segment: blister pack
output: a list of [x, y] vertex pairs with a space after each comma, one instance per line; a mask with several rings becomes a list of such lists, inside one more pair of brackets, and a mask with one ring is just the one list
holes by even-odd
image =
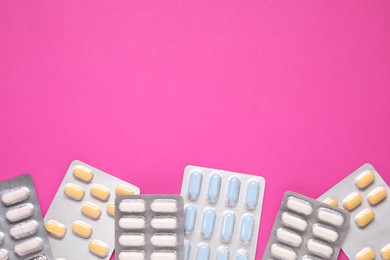
[[272, 229], [263, 258], [261, 259], [272, 259], [289, 260], [302, 259], [309, 260], [332, 259], [337, 259], [342, 244], [348, 231], [350, 218], [350, 214], [344, 210], [335, 208], [326, 204], [293, 192], [286, 192], [283, 198]]
[[336, 207], [347, 209], [351, 214], [351, 218], [350, 229], [342, 248], [346, 255], [351, 259], [367, 260], [378, 259], [390, 260], [390, 200], [386, 199], [390, 191], [389, 187], [371, 164], [367, 163], [360, 167], [321, 196], [318, 199]]
[[139, 188], [123, 181], [98, 169], [80, 161], [75, 160], [71, 164], [44, 219], [54, 257], [68, 260], [79, 259], [109, 259], [115, 247], [115, 195], [139, 194]]
[[0, 183], [0, 196], [1, 200], [0, 207], [0, 260], [14, 259], [43, 260], [49, 260], [53, 259], [51, 249], [48, 242], [48, 238], [45, 229], [39, 203], [37, 198], [35, 189], [30, 175], [26, 174]]
[[183, 260], [184, 227], [183, 223], [184, 219], [183, 214], [183, 198], [179, 195], [132, 195], [128, 196], [118, 196], [116, 199], [116, 226], [116, 245], [115, 249], [116, 255], [116, 259], [123, 260]]
[[184, 259], [205, 260], [211, 259], [224, 260], [232, 259], [241, 260], [250, 260], [255, 259], [260, 221], [265, 185], [265, 181], [263, 177], [194, 166], [187, 166], [185, 169], [181, 193], [183, 197], [185, 210], [184, 231], [185, 229]]

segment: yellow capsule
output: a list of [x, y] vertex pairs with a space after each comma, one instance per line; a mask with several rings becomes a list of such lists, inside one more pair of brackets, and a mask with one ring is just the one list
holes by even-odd
[[351, 211], [353, 210], [361, 204], [363, 199], [362, 200], [362, 196], [359, 193], [355, 192], [347, 196], [343, 201], [343, 206], [346, 210]]
[[334, 207], [338, 207], [338, 201], [334, 198], [330, 198], [332, 197], [325, 199], [323, 202], [329, 205]]
[[115, 217], [115, 204], [113, 203], [109, 203], [111, 204], [108, 204], [106, 209], [108, 214], [113, 217]]
[[77, 201], [81, 201], [83, 198], [85, 193], [83, 189], [77, 185], [70, 183], [65, 185], [64, 191], [67, 197], [71, 198], [72, 199]]
[[91, 242], [90, 240], [88, 247], [90, 251], [91, 252], [95, 255], [99, 257], [103, 258], [107, 256], [109, 252], [109, 246], [104, 243], [98, 240], [92, 240]]
[[110, 195], [110, 194], [109, 190], [105, 187], [101, 185], [97, 184], [96, 184], [91, 187], [90, 192], [93, 197], [101, 201], [105, 202], [109, 199]]
[[376, 256], [376, 255], [375, 251], [371, 248], [363, 248], [356, 256], [356, 260], [374, 260]]
[[135, 191], [132, 189], [126, 186], [120, 185], [118, 185], [115, 189], [116, 196], [117, 195], [131, 195], [135, 194]]
[[84, 203], [81, 209], [82, 213], [86, 216], [92, 219], [96, 220], [100, 218], [101, 214], [101, 209], [97, 206], [94, 204], [87, 202], [85, 203]]
[[386, 245], [381, 249], [381, 257], [385, 260], [390, 260], [390, 243]]
[[384, 200], [387, 196], [387, 191], [385, 188], [381, 187], [377, 187], [367, 195], [367, 199], [370, 205], [373, 206], [377, 205], [378, 204]]
[[90, 183], [92, 180], [94, 176], [94, 175], [92, 170], [82, 165], [78, 165], [73, 168], [73, 173], [74, 177], [81, 181], [86, 183]]
[[53, 237], [58, 238], [63, 238], [65, 235], [67, 230], [65, 225], [57, 221], [53, 220], [49, 220], [45, 225], [47, 233]]
[[357, 176], [355, 182], [356, 186], [360, 189], [364, 189], [368, 187], [375, 179], [375, 176], [373, 172], [370, 171], [366, 171]]
[[360, 213], [356, 215], [355, 220], [356, 225], [360, 228], [364, 228], [366, 226], [375, 219], [375, 215], [374, 211], [369, 209], [366, 209], [360, 212]]
[[79, 220], [74, 222], [73, 221], [72, 227], [72, 231], [77, 235], [83, 238], [90, 238], [92, 234], [93, 231], [91, 226], [84, 222]]

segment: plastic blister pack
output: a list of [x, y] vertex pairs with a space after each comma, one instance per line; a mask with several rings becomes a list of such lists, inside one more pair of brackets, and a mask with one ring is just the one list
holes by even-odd
[[185, 206], [184, 227], [186, 240], [184, 246], [184, 259], [205, 260], [211, 259], [224, 260], [232, 259], [241, 260], [246, 260], [255, 259], [262, 206], [265, 186], [265, 181], [263, 177], [194, 166], [187, 166], [185, 169], [181, 193], [183, 197]]
[[0, 183], [0, 260], [15, 259], [42, 260], [49, 260], [53, 259], [51, 249], [48, 242], [48, 238], [46, 233], [40, 208], [35, 189], [30, 175], [26, 174]]
[[342, 244], [347, 234], [349, 226], [350, 215], [347, 211], [335, 208], [326, 204], [293, 192], [286, 192], [284, 196], [275, 220], [274, 224], [264, 255], [262, 259], [274, 259], [287, 260], [304, 259], [308, 260], [323, 259], [337, 259]]
[[115, 247], [115, 195], [139, 194], [139, 188], [131, 184], [127, 183], [83, 162], [75, 160], [71, 164], [44, 219], [54, 257], [67, 260], [80, 259], [109, 259]]

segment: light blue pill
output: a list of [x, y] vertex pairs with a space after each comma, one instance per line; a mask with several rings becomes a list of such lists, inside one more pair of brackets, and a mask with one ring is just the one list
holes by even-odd
[[241, 242], [246, 245], [250, 243], [252, 239], [254, 226], [254, 219], [253, 215], [249, 214], [247, 214], [243, 216], [241, 225], [240, 238]]
[[227, 211], [223, 216], [221, 230], [221, 238], [223, 242], [230, 242], [231, 239], [233, 234], [235, 222], [235, 216], [233, 212], [231, 211]]
[[246, 199], [246, 208], [249, 210], [254, 210], [256, 207], [258, 199], [259, 193], [259, 184], [257, 181], [253, 180], [249, 182], [247, 186]]
[[229, 249], [226, 247], [220, 247], [217, 249], [217, 253], [216, 260], [229, 260]]
[[189, 260], [190, 253], [191, 247], [190, 243], [189, 242], [185, 242], [184, 245], [184, 260]]
[[201, 244], [198, 246], [196, 260], [208, 260], [209, 258], [210, 253], [210, 249], [209, 245], [205, 244]]
[[243, 250], [239, 250], [238, 252], [237, 250], [236, 256], [236, 260], [249, 260], [249, 253], [248, 255], [247, 251]]
[[219, 197], [221, 184], [221, 176], [218, 174], [215, 173], [211, 175], [209, 179], [208, 196], [208, 201], [213, 204], [217, 203]]
[[195, 205], [189, 204], [191, 205], [189, 205], [185, 207], [184, 218], [184, 230], [186, 235], [188, 235], [192, 233], [194, 229], [196, 219], [197, 209]]
[[201, 172], [193, 172], [192, 174], [191, 172], [189, 183], [187, 195], [190, 201], [196, 201], [200, 195], [201, 187], [203, 176]]
[[228, 187], [227, 198], [227, 205], [231, 207], [235, 206], [237, 204], [239, 197], [241, 182], [239, 178], [237, 177], [232, 177], [229, 181]]
[[201, 234], [204, 239], [210, 239], [212, 235], [214, 230], [214, 226], [216, 217], [216, 213], [215, 209], [210, 208], [206, 208], [203, 215], [202, 228]]

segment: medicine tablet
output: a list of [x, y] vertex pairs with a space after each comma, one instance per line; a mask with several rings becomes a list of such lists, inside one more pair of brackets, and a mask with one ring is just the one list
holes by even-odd
[[295, 229], [299, 231], [304, 231], [307, 227], [307, 221], [299, 217], [293, 215], [287, 212], [283, 212], [285, 213], [282, 213], [282, 217], [281, 219], [283, 224], [291, 228]]
[[276, 236], [279, 241], [295, 247], [297, 247], [301, 245], [303, 241], [303, 240], [302, 236], [286, 229], [282, 228], [278, 228], [276, 231]]
[[155, 233], [151, 238], [151, 244], [157, 247], [175, 247], [178, 243], [178, 236], [177, 238], [176, 234], [165, 234]]
[[200, 194], [201, 187], [203, 176], [201, 172], [199, 172], [195, 171], [191, 173], [189, 182], [187, 195], [189, 200], [194, 201], [196, 201], [198, 198]]
[[38, 251], [42, 250], [43, 246], [43, 241], [42, 239], [38, 237], [34, 237], [34, 238], [27, 240], [15, 246], [14, 250], [17, 255], [21, 257]]
[[24, 201], [28, 199], [30, 195], [30, 192], [28, 188], [26, 187], [22, 187], [9, 191], [2, 195], [2, 202], [7, 206], [13, 205], [20, 202]]
[[222, 216], [222, 223], [220, 231], [221, 239], [221, 240], [226, 243], [231, 241], [230, 240], [232, 239], [235, 223], [235, 216], [233, 211], [225, 211]]
[[325, 244], [315, 240], [311, 239], [310, 238], [307, 242], [307, 247], [309, 251], [310, 252], [321, 257], [329, 258], [333, 255], [334, 251], [333, 248]]
[[338, 207], [339, 204], [337, 199], [333, 198], [328, 198], [323, 201], [323, 202], [334, 207]]
[[197, 248], [196, 260], [208, 260], [210, 255], [210, 248], [208, 244], [202, 243], [198, 245]]
[[196, 218], [197, 213], [197, 209], [195, 205], [190, 204], [185, 207], [184, 218], [184, 228], [185, 234], [189, 234], [188, 235], [192, 233], [194, 229]]
[[0, 260], [8, 260], [9, 258], [9, 254], [8, 250], [4, 249], [0, 249]]
[[201, 234], [204, 239], [210, 239], [211, 235], [212, 236], [214, 229], [215, 222], [216, 216], [216, 212], [214, 208], [207, 208], [204, 210], [203, 217], [201, 230]]
[[253, 211], [256, 207], [259, 195], [260, 187], [260, 185], [258, 181], [254, 180], [250, 180], [247, 185], [247, 191], [245, 200], [246, 206], [247, 209]]
[[73, 222], [72, 227], [72, 231], [77, 235], [83, 238], [90, 238], [92, 234], [93, 230], [91, 226], [88, 224], [82, 221], [76, 220], [78, 221]]
[[390, 243], [386, 245], [381, 249], [381, 257], [385, 260], [390, 260]]
[[109, 216], [110, 215], [111, 217], [115, 217], [115, 204], [113, 203], [111, 203], [107, 205], [106, 210]]
[[241, 181], [238, 177], [234, 176], [229, 179], [229, 180], [226, 203], [228, 205], [226, 206], [233, 207], [237, 204], [239, 197], [241, 185]]
[[21, 205], [9, 210], [6, 214], [6, 218], [9, 222], [13, 223], [30, 217], [34, 214], [34, 206], [30, 203], [25, 204]]
[[145, 201], [140, 199], [129, 199], [125, 200], [122, 200], [119, 204], [119, 210], [126, 213], [137, 213], [144, 212], [146, 209]]
[[131, 195], [135, 194], [135, 191], [131, 188], [123, 185], [119, 185], [115, 188], [115, 192], [117, 196], [124, 195]]
[[241, 244], [246, 245], [250, 244], [250, 243], [252, 240], [254, 229], [255, 222], [254, 217], [252, 214], [246, 214], [242, 216], [241, 223], [240, 238]]
[[109, 252], [109, 246], [104, 243], [98, 240], [91, 240], [88, 245], [89, 251], [93, 253], [95, 255], [99, 257], [103, 258], [107, 256]]
[[5, 237], [3, 232], [0, 232], [0, 244], [1, 246], [4, 240], [4, 236]]
[[363, 172], [359, 175], [356, 178], [355, 182], [356, 186], [360, 189], [364, 189], [368, 187], [370, 184], [374, 182], [375, 178], [375, 176], [373, 172], [371, 171], [366, 171], [364, 172]]
[[19, 224], [15, 226], [10, 229], [10, 233], [11, 237], [15, 239], [19, 239], [27, 237], [33, 234], [37, 233], [38, 229], [38, 222], [34, 221], [36, 220], [31, 220], [23, 223]]
[[362, 249], [361, 251], [357, 253], [356, 258], [356, 260], [375, 260], [376, 255], [375, 251], [371, 248], [367, 248], [369, 247]]
[[373, 210], [367, 209], [365, 209], [363, 210], [355, 216], [355, 221], [356, 225], [360, 228], [363, 228], [373, 221], [375, 217], [375, 214]]
[[290, 248], [285, 247], [277, 244], [273, 244], [271, 247], [271, 253], [274, 257], [285, 260], [294, 260], [298, 258], [298, 256], [296, 252]]
[[123, 217], [119, 219], [119, 226], [124, 229], [128, 230], [129, 229], [142, 229], [145, 227], [146, 221], [144, 217], [134, 216], [131, 216], [127, 217]]
[[177, 256], [176, 252], [170, 251], [156, 251], [151, 254], [151, 260], [177, 260]]
[[70, 183], [66, 185], [65, 184], [64, 191], [65, 195], [69, 198], [77, 201], [81, 201], [83, 198], [85, 193], [83, 189], [80, 186]]
[[217, 203], [217, 202], [219, 198], [221, 186], [221, 182], [222, 178], [221, 177], [218, 173], [213, 173], [215, 174], [210, 175], [209, 179], [208, 196], [207, 196], [209, 203], [213, 204]]
[[331, 229], [326, 227], [319, 224], [314, 224], [312, 228], [313, 235], [319, 238], [329, 242], [335, 242], [339, 238], [339, 234], [335, 231]]
[[308, 202], [304, 200], [296, 198], [291, 196], [291, 197], [288, 198], [286, 206], [291, 210], [296, 212], [307, 216], [311, 214], [313, 210], [313, 209], [312, 205]]
[[353, 210], [361, 204], [363, 199], [362, 200], [362, 196], [359, 193], [355, 192], [353, 193], [352, 193], [345, 198], [343, 202], [343, 206], [346, 210], [351, 211]]
[[82, 165], [76, 165], [73, 169], [73, 173], [74, 177], [81, 181], [86, 183], [90, 183], [92, 180], [94, 176], [92, 169], [86, 167]]
[[84, 203], [81, 209], [82, 213], [86, 216], [92, 219], [96, 220], [100, 218], [101, 214], [101, 209], [96, 205], [92, 203], [88, 202], [87, 202], [85, 203]]
[[367, 195], [367, 199], [369, 203], [371, 206], [375, 206], [383, 201], [387, 196], [387, 191], [385, 188], [381, 187], [377, 187]]
[[178, 226], [178, 219], [175, 217], [154, 217], [151, 221], [151, 225], [154, 229], [167, 230], [172, 230], [177, 228]]
[[109, 189], [103, 186], [98, 184], [95, 184], [90, 188], [90, 192], [93, 197], [101, 201], [105, 202], [109, 199], [110, 195]]
[[58, 238], [63, 238], [65, 235], [67, 228], [66, 230], [66, 226], [59, 222], [54, 220], [49, 220], [45, 225], [47, 233], [53, 237]]
[[129, 233], [127, 234], [123, 234], [119, 236], [119, 240], [118, 240], [120, 245], [130, 247], [140, 247], [144, 245], [146, 240], [145, 239], [145, 235], [141, 233]]
[[326, 208], [320, 207], [317, 213], [318, 218], [322, 221], [326, 223], [330, 224], [334, 226], [339, 226], [343, 225], [344, 221], [345, 221], [344, 216], [340, 213], [336, 211]]
[[230, 252], [228, 247], [224, 246], [219, 246], [217, 249], [217, 253], [216, 260], [229, 260], [229, 258]]
[[119, 260], [145, 260], [145, 252], [143, 251], [121, 251], [118, 256]]
[[177, 204], [176, 200], [166, 199], [157, 199], [152, 202], [150, 207], [152, 211], [156, 212], [157, 213], [173, 213], [177, 212], [178, 208], [178, 204]]
[[247, 251], [245, 250], [238, 250], [236, 253], [236, 260], [249, 260], [249, 255]]

